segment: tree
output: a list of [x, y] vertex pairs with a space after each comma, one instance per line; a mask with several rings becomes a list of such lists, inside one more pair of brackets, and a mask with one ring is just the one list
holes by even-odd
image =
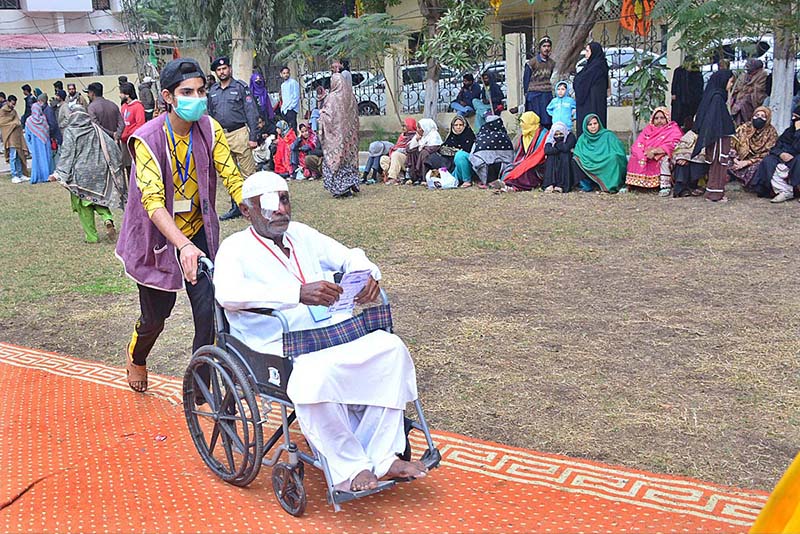
[[496, 42], [485, 23], [487, 8], [481, 5], [464, 2], [453, 5], [436, 23], [433, 34], [428, 36], [418, 52], [428, 63], [428, 76], [426, 76], [424, 117], [434, 118], [437, 112], [439, 96], [438, 83], [438, 68], [442, 64], [460, 71], [470, 70], [479, 64], [487, 55]]
[[[409, 34], [409, 29], [395, 23], [391, 16], [384, 13], [364, 15], [360, 17], [343, 17], [334, 22], [329, 19], [317, 19], [317, 25], [330, 24], [329, 28], [308, 30], [303, 32], [290, 34], [278, 40], [278, 44], [281, 48], [275, 58], [279, 60], [292, 58], [302, 62], [309, 61], [318, 56], [330, 59], [347, 57], [364, 59], [371, 68], [382, 72], [386, 81], [396, 73], [385, 72], [385, 57], [395, 54], [395, 47], [406, 40]], [[386, 87], [393, 102], [397, 102], [391, 83], [386, 83]], [[402, 122], [397, 111], [398, 123]]]
[[588, 37], [598, 17], [599, 9], [609, 9], [609, 3], [602, 0], [562, 0], [557, 11], [566, 12], [566, 17], [562, 24], [551, 55], [556, 64], [553, 73], [553, 80], [565, 79], [572, 72], [581, 52], [585, 48]]
[[692, 50], [695, 56], [711, 56], [711, 52], [721, 47], [723, 39], [744, 35], [757, 36], [771, 33], [773, 37], [773, 64], [772, 68], [773, 82], [770, 103], [773, 113], [773, 124], [780, 130], [788, 125], [791, 115], [791, 103], [795, 73], [795, 60], [796, 44], [794, 36], [800, 33], [800, 6], [795, 2], [784, 0], [761, 0], [755, 10], [752, 0], [660, 0], [653, 12], [653, 17], [667, 20], [670, 34], [678, 37], [678, 46], [685, 50]]
[[[440, 75], [440, 64], [436, 57], [432, 56], [427, 58], [427, 68], [425, 86], [424, 116], [430, 118], [435, 117], [437, 111], [438, 99], [438, 83]], [[431, 39], [435, 37], [436, 25], [441, 17], [444, 9], [444, 0], [419, 0], [419, 8], [424, 20], [423, 34], [425, 39]]]

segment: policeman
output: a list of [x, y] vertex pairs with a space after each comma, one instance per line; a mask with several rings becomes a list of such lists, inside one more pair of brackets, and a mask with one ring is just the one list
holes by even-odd
[[[208, 114], [220, 123], [225, 133], [231, 152], [243, 178], [247, 177], [256, 172], [256, 167], [251, 150], [257, 146], [258, 132], [258, 111], [254, 100], [247, 85], [241, 81], [233, 78], [229, 59], [225, 57], [219, 57], [213, 61], [211, 66], [217, 76], [218, 81], [211, 86], [208, 95]], [[232, 207], [228, 212], [221, 216], [219, 220], [228, 220], [242, 216], [237, 203], [232, 200]]]

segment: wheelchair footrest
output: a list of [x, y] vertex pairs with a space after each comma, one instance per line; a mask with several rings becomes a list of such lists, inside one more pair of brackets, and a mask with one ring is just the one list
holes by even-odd
[[432, 449], [427, 449], [420, 459], [421, 462], [425, 465], [428, 470], [433, 469], [438, 467], [442, 459], [440, 451], [436, 448]]
[[395, 485], [395, 481], [388, 480], [390, 481], [381, 481], [376, 488], [368, 490], [359, 491], [355, 492], [335, 490], [333, 493], [334, 504], [342, 504], [357, 499], [383, 491], [392, 487]]

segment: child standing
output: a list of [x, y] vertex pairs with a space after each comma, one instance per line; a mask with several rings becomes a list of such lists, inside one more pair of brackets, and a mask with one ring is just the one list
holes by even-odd
[[556, 95], [547, 106], [547, 113], [551, 115], [553, 123], [561, 122], [565, 124], [572, 130], [573, 119], [576, 108], [576, 102], [573, 98], [569, 96], [569, 83], [566, 81], [560, 81], [556, 86]]

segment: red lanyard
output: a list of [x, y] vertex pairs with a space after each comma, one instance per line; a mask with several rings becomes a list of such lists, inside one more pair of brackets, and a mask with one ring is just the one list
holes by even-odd
[[295, 248], [288, 235], [286, 238], [291, 248], [291, 252], [290, 256], [294, 256], [295, 264], [300, 275], [295, 274], [285, 262], [259, 237], [251, 225], [250, 230], [255, 239], [260, 243], [280, 262], [283, 267], [299, 281], [303, 284], [306, 283], [304, 275], [297, 259]]

